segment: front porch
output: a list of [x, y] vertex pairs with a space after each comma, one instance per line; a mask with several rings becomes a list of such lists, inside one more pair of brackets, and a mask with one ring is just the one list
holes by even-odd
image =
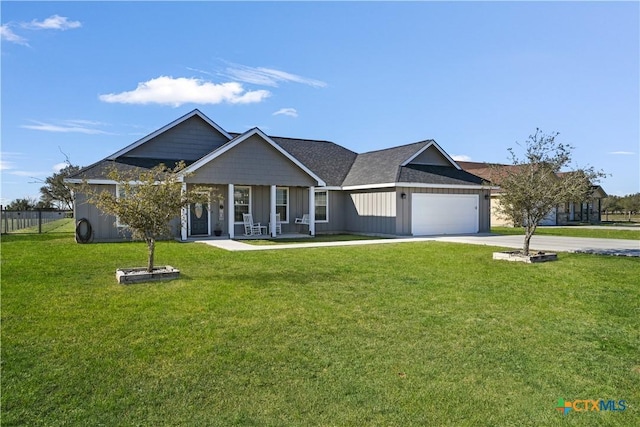
[[[316, 190], [314, 186], [240, 185], [229, 184], [221, 185], [188, 184], [190, 186], [197, 185], [200, 190], [209, 192], [209, 203], [192, 205], [183, 209], [181, 215], [180, 240], [187, 241], [210, 239], [294, 239], [315, 236]], [[246, 217], [251, 214], [251, 224], [255, 224], [252, 230], [247, 228], [248, 223]], [[188, 185], [183, 183], [186, 192]]]

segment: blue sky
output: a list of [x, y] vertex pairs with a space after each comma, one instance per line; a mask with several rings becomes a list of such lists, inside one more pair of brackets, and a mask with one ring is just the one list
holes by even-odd
[[228, 131], [242, 132], [256, 125], [269, 135], [330, 140], [359, 153], [434, 138], [453, 158], [477, 161], [508, 162], [507, 149], [524, 140], [537, 129], [560, 132], [560, 141], [574, 145], [574, 161], [580, 166], [591, 165], [612, 175], [601, 182], [607, 193], [622, 195], [639, 191], [640, 91], [639, 2], [409, 2], [403, 3], [351, 2], [250, 3], [191, 2], [1, 2], [2, 33], [1, 72], [2, 203], [21, 197], [39, 197], [39, 181], [52, 174], [69, 155], [71, 163], [86, 167], [196, 108]]

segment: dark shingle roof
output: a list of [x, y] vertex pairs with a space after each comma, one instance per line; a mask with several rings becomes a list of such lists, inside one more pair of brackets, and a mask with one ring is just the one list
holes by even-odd
[[413, 183], [423, 183], [449, 185], [479, 185], [483, 184], [483, 179], [468, 172], [453, 167], [429, 165], [410, 165], [400, 168], [400, 174], [398, 182]]
[[277, 137], [271, 137], [273, 141], [301, 162], [317, 175], [324, 180], [327, 186], [341, 186], [356, 158], [357, 154], [343, 147], [331, 142], [326, 141], [306, 140]]
[[[104, 159], [87, 167], [83, 168], [76, 173], [70, 176], [69, 179], [106, 179], [109, 172], [114, 168], [122, 172], [126, 172], [138, 169], [141, 171], [144, 169], [150, 169], [162, 163], [171, 168], [175, 167], [178, 161], [171, 159], [156, 159], [146, 158], [120, 157], [114, 160]], [[184, 162], [187, 166], [193, 162]]]
[[343, 184], [345, 186], [387, 183], [397, 182], [400, 165], [421, 149], [432, 141], [423, 141], [420, 142], [387, 149], [369, 152], [358, 155], [354, 163]]
[[[322, 179], [329, 186], [346, 186], [369, 185], [403, 182], [452, 185], [482, 184], [482, 179], [474, 175], [451, 166], [414, 165], [400, 166], [405, 162], [433, 142], [429, 140], [361, 154], [356, 153], [332, 142], [326, 141], [269, 136], [272, 140]], [[134, 157], [119, 157], [114, 160], [105, 159], [83, 169], [69, 178], [74, 179], [106, 179], [108, 173], [114, 166], [123, 172], [136, 168], [151, 168], [161, 163], [173, 168], [179, 159], [157, 159]], [[234, 139], [241, 133], [227, 133]]]

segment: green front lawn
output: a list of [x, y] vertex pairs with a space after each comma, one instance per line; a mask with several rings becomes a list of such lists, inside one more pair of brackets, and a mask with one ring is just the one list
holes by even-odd
[[[492, 261], [490, 247], [431, 242], [230, 253], [198, 243], [159, 242], [156, 261], [181, 268], [184, 278], [166, 283], [125, 286], [115, 284], [115, 268], [145, 265], [144, 243], [74, 244], [72, 234], [2, 236], [2, 395], [2, 426], [20, 425], [267, 426], [451, 426], [636, 425], [640, 402], [640, 264], [637, 259], [562, 253], [558, 262], [535, 265]], [[626, 400], [628, 407], [624, 412], [571, 412], [565, 416], [555, 410], [559, 398]]]
[[[625, 230], [600, 228], [598, 229], [587, 228], [578, 226], [571, 226], [558, 228], [556, 227], [541, 227], [536, 228], [535, 235], [542, 235], [560, 236], [573, 237], [601, 238], [614, 239], [640, 240], [640, 228]], [[491, 230], [492, 233], [507, 235], [524, 235], [524, 229], [521, 227], [492, 227]]]

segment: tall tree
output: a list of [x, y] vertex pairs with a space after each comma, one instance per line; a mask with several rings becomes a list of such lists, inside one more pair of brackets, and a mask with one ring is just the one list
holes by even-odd
[[[498, 212], [516, 224], [522, 224], [525, 230], [525, 234], [522, 251], [525, 255], [529, 254], [530, 241], [541, 221], [556, 207], [569, 201], [583, 201], [589, 197], [594, 183], [606, 175], [602, 171], [597, 171], [592, 167], [573, 168], [571, 156], [574, 147], [557, 141], [558, 132], [546, 134], [537, 128], [535, 133], [521, 146], [524, 150], [524, 156], [520, 158], [512, 147], [508, 149], [512, 163], [511, 166], [492, 166], [492, 181], [500, 186], [501, 194]], [[563, 173], [568, 167], [571, 171]]]
[[9, 203], [4, 209], [11, 210], [33, 210], [37, 208], [37, 203], [35, 199], [27, 197], [27, 198], [16, 199]]
[[148, 254], [147, 271], [152, 272], [154, 267], [155, 242], [159, 238], [169, 236], [170, 232], [170, 221], [180, 216], [180, 209], [192, 203], [204, 203], [208, 201], [210, 189], [195, 188], [190, 191], [183, 191], [179, 173], [186, 165], [181, 162], [172, 169], [161, 164], [151, 169], [134, 168], [124, 171], [113, 168], [108, 174], [108, 178], [118, 183], [118, 193], [102, 189], [97, 189], [85, 183], [82, 189], [88, 196], [88, 201], [94, 204], [105, 213], [116, 216], [123, 225], [131, 231], [133, 238], [144, 240], [147, 244]]
[[51, 176], [46, 178], [44, 182], [44, 186], [40, 188], [41, 195], [40, 200], [46, 205], [58, 204], [61, 209], [72, 210], [73, 208], [73, 200], [71, 188], [68, 184], [64, 183], [64, 179], [70, 176], [80, 170], [80, 167], [67, 163], [67, 166]]

